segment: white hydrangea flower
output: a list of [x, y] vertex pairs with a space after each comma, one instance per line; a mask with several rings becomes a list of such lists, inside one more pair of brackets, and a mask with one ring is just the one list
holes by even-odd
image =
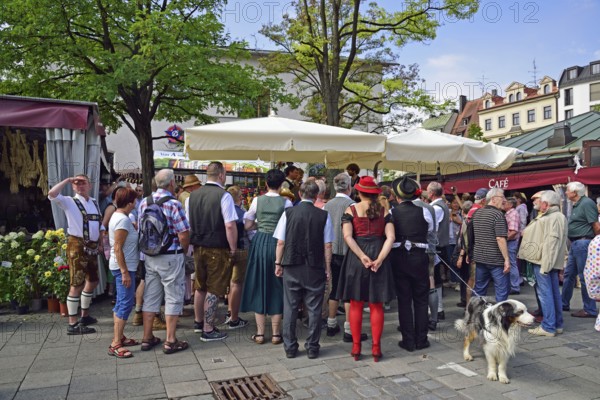
[[33, 249], [28, 249], [26, 252], [27, 255], [30, 256], [34, 256], [35, 254], [35, 250]]
[[11, 240], [11, 248], [15, 249], [19, 247], [19, 243], [13, 240], [12, 242]]
[[44, 232], [41, 230], [39, 230], [39, 231], [35, 233], [32, 237], [32, 239], [34, 239], [38, 240], [43, 238], [44, 236]]

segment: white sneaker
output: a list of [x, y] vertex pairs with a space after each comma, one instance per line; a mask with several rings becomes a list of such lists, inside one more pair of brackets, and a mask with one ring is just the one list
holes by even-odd
[[564, 330], [562, 329], [564, 328], [557, 328], [556, 330], [556, 334], [562, 334]]
[[553, 337], [557, 334], [549, 332], [548, 332], [544, 330], [541, 326], [537, 326], [539, 327], [533, 328], [528, 330], [528, 334], [529, 333], [533, 335], [542, 336]]

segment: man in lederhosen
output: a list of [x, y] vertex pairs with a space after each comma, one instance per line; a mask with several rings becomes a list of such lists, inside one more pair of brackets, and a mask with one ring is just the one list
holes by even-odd
[[390, 254], [393, 267], [395, 285], [398, 298], [398, 310], [402, 340], [397, 344], [402, 348], [410, 352], [429, 347], [431, 343], [427, 340], [428, 324], [429, 266], [427, 235], [435, 227], [429, 210], [416, 205], [412, 202], [419, 197], [421, 191], [417, 182], [405, 176], [393, 181], [392, 187], [400, 203], [391, 210], [395, 227], [396, 241]]
[[[96, 200], [90, 197], [91, 184], [87, 175], [79, 174], [74, 177], [68, 178], [54, 186], [48, 193], [49, 200], [56, 203], [59, 207], [63, 209], [67, 218], [68, 228], [67, 257], [70, 273], [70, 289], [67, 299], [67, 304], [69, 316], [68, 335], [77, 335], [95, 333], [95, 329], [88, 327], [98, 321], [88, 313], [94, 290], [99, 282], [97, 257], [100, 250], [99, 243], [102, 217], [99, 206]], [[61, 191], [70, 182], [75, 196], [71, 197], [60, 195]], [[79, 305], [81, 309], [81, 318], [77, 319]]]

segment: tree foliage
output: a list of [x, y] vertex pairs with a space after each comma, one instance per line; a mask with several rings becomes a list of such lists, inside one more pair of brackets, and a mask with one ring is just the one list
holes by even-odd
[[402, 11], [390, 12], [374, 2], [368, 3], [362, 0], [299, 0], [293, 3], [294, 14], [285, 15], [281, 23], [263, 26], [260, 32], [276, 44], [283, 52], [274, 54], [265, 62], [265, 66], [274, 73], [289, 72], [293, 74], [298, 85], [298, 93], [307, 106], [304, 112], [314, 120], [332, 125], [351, 127], [357, 125], [377, 124], [382, 130], [381, 115], [389, 115], [385, 120], [388, 126], [416, 119], [419, 111], [430, 113], [447, 109], [448, 103], [437, 104], [423, 88], [417, 64], [401, 65], [391, 46], [401, 48], [410, 42], [425, 42], [435, 38], [437, 29], [444, 19], [454, 21], [467, 18], [477, 10], [478, 0], [442, 0], [435, 2], [424, 0], [407, 0], [402, 3]]
[[488, 139], [484, 137], [484, 135], [483, 131], [480, 126], [474, 123], [472, 123], [467, 127], [467, 132], [468, 138], [485, 142], [488, 142]]
[[244, 43], [229, 43], [218, 17], [225, 0], [2, 0], [0, 7], [0, 92], [12, 94], [98, 102], [103, 123], [113, 132], [123, 125], [130, 128], [140, 143], [145, 188], [149, 191], [153, 167], [151, 121], [156, 119], [177, 122], [194, 119], [200, 124], [214, 121], [205, 110], [211, 108], [224, 113], [247, 109], [249, 104], [268, 93], [272, 104], [290, 100], [281, 94], [282, 83], [279, 79], [262, 75], [247, 63], [249, 56]]

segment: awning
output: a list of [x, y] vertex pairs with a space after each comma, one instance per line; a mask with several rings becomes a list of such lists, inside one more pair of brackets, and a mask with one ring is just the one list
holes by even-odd
[[[483, 175], [471, 176], [446, 176], [443, 185], [446, 194], [450, 194], [452, 186], [456, 187], [459, 193], [470, 192], [474, 192], [480, 188], [500, 188], [506, 190], [513, 190], [555, 185], [556, 184], [565, 184], [569, 182], [577, 181], [587, 185], [600, 185], [600, 167], [580, 168], [576, 175], [573, 168], [568, 168], [535, 172], [523, 172], [513, 173], [491, 172]], [[424, 178], [422, 183], [425, 188], [429, 182]]]

